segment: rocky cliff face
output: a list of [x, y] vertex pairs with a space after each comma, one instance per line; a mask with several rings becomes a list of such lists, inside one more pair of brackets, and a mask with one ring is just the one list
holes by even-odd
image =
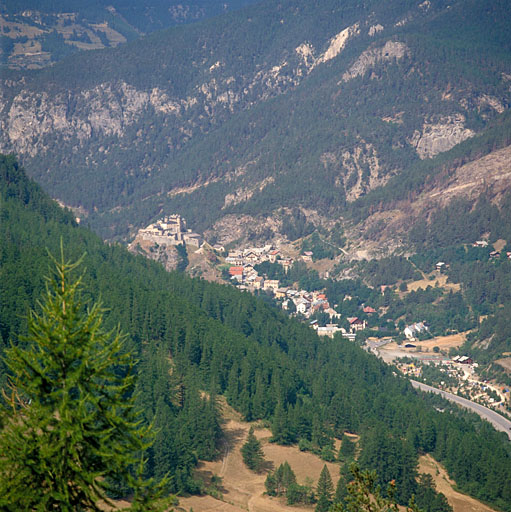
[[114, 83], [103, 83], [93, 88], [80, 91], [74, 95], [59, 93], [51, 97], [46, 91], [41, 93], [23, 89], [17, 93], [9, 104], [4, 103], [0, 125], [2, 130], [1, 151], [14, 151], [21, 155], [27, 154], [31, 156], [47, 152], [51, 145], [45, 142], [46, 137], [68, 140], [76, 139], [80, 143], [93, 137], [115, 136], [121, 137], [125, 134], [126, 128], [134, 124], [140, 117], [141, 113], [149, 109], [155, 114], [161, 113], [175, 117], [194, 104], [194, 100], [171, 101], [164, 92], [155, 87], [151, 92], [140, 91], [124, 82]]
[[444, 118], [438, 123], [424, 123], [421, 131], [416, 130], [410, 142], [415, 148], [418, 154], [421, 159], [430, 158], [440, 153], [447, 151], [459, 143], [475, 135], [473, 130], [465, 128], [464, 124], [465, 120], [463, 115], [459, 114], [454, 116]]
[[[296, 48], [294, 56], [249, 75], [238, 78], [221, 76], [222, 63], [219, 61], [210, 67], [211, 78], [195, 86], [189, 96], [175, 97], [158, 87], [142, 91], [124, 81], [100, 83], [94, 87], [68, 93], [52, 94], [25, 89], [17, 83], [3, 81], [0, 99], [0, 151], [10, 151], [33, 157], [53, 148], [48, 139], [76, 140], [79, 144], [88, 139], [115, 136], [122, 139], [128, 127], [135, 125], [142, 117], [163, 116], [175, 126], [175, 130], [186, 140], [194, 135], [194, 130], [205, 116], [211, 119], [221, 110], [235, 111], [246, 108], [299, 86], [305, 75], [339, 54], [350, 37], [356, 37], [359, 32], [358, 23], [345, 29], [331, 39], [325, 51], [318, 54], [310, 44], [304, 43]], [[414, 131], [409, 141], [421, 158], [428, 158], [448, 150], [460, 142], [474, 135], [475, 131], [465, 127], [465, 116], [460, 113], [435, 122], [425, 119], [422, 126]], [[402, 59], [411, 52], [403, 43], [388, 40], [382, 47], [365, 50], [342, 76], [342, 81], [346, 82], [367, 73], [376, 63]], [[497, 99], [482, 93], [477, 101], [480, 106], [488, 105], [497, 112], [502, 112], [505, 106]], [[232, 202], [234, 198], [226, 198], [226, 204]], [[461, 103], [466, 105], [468, 101], [464, 99]]]
[[242, 76], [227, 76], [223, 71], [226, 63], [218, 61], [209, 67], [207, 79], [196, 84], [186, 96], [171, 96], [169, 92], [157, 87], [141, 90], [123, 81], [100, 83], [94, 87], [66, 93], [60, 92], [54, 95], [25, 89], [14, 83], [3, 83], [2, 90], [14, 96], [12, 100], [1, 103], [1, 121], [0, 150], [33, 156], [49, 149], [43, 140], [48, 136], [81, 142], [92, 137], [113, 136], [122, 137], [128, 127], [134, 124], [143, 116], [163, 115], [176, 123], [176, 130], [189, 137], [193, 134], [193, 129], [205, 115], [212, 119], [221, 110], [233, 112], [269, 99], [299, 85], [304, 76], [317, 66], [334, 58], [341, 52], [348, 39], [358, 33], [358, 24], [345, 29], [331, 39], [325, 51], [321, 53], [304, 43], [295, 49], [295, 54]]
[[180, 260], [176, 247], [175, 245], [162, 244], [158, 244], [156, 240], [151, 240], [151, 237], [137, 235], [133, 241], [128, 246], [129, 251], [135, 254], [141, 254], [148, 258], [161, 263], [168, 272], [176, 269]]

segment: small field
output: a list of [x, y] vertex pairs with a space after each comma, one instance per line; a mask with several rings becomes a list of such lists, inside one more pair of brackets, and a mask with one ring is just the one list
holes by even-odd
[[456, 283], [447, 283], [447, 275], [435, 272], [429, 275], [433, 277], [433, 279], [426, 278], [412, 282], [407, 284], [408, 291], [415, 291], [419, 289], [426, 289], [428, 286], [441, 288], [447, 291], [460, 291], [460, 284]]
[[496, 363], [506, 370], [507, 372], [511, 372], [511, 357], [505, 357], [507, 358], [502, 358], [495, 361], [495, 363]]
[[445, 469], [429, 455], [419, 457], [419, 472], [429, 474], [433, 477], [437, 490], [445, 495], [449, 503], [453, 508], [453, 512], [495, 512], [495, 510], [472, 498], [457, 491], [452, 488], [455, 484], [449, 477]]
[[432, 352], [435, 346], [441, 350], [445, 350], [451, 348], [457, 348], [461, 346], [465, 342], [467, 335], [469, 331], [467, 332], [459, 333], [451, 335], [445, 336], [441, 336], [433, 338], [429, 340], [413, 342], [413, 344], [423, 352]]

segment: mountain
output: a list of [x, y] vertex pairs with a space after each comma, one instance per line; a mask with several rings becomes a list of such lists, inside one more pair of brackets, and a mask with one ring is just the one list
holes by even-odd
[[[50, 194], [72, 207], [80, 208], [87, 223], [108, 239], [132, 238], [137, 230], [166, 213], [181, 213], [195, 230], [206, 231], [223, 242], [232, 241], [231, 228], [242, 219], [253, 236], [269, 239], [300, 212], [314, 223], [332, 227], [331, 221], [340, 219], [348, 226], [380, 211], [380, 221], [390, 206], [420, 195], [433, 181], [440, 189], [448, 176], [465, 164], [510, 144], [511, 22], [507, 2], [495, 0], [482, 4], [477, 1], [382, 2], [378, 1], [265, 1], [198, 23], [172, 28], [114, 48], [78, 54], [44, 70], [5, 73], [1, 83], [0, 149], [17, 154], [28, 170]], [[406, 222], [392, 238], [406, 239]]]
[[35, 69], [47, 66], [79, 51], [113, 47], [155, 31], [181, 24], [195, 22], [245, 5], [252, 0], [205, 1], [201, 0], [181, 2], [171, 1], [110, 1], [98, 0], [86, 3], [74, 1], [42, 1], [26, 0], [21, 2], [9, 0], [0, 5], [0, 25], [2, 29], [0, 37], [0, 65], [15, 69]]
[[[192, 475], [197, 458], [210, 460], [218, 455], [221, 432], [215, 396], [220, 393], [248, 420], [260, 419], [271, 425], [273, 440], [281, 444], [296, 444], [329, 460], [335, 459], [333, 439], [346, 431], [360, 433], [361, 466], [377, 469], [382, 484], [395, 478], [398, 490], [396, 497], [402, 504], [414, 493], [430, 497], [419, 504], [425, 511], [434, 510], [435, 495], [415, 480], [418, 453], [430, 453], [444, 464], [461, 489], [509, 512], [511, 455], [508, 439], [477, 419], [438, 398], [416, 393], [404, 378], [396, 376], [393, 370], [349, 341], [320, 340], [312, 330], [245, 292], [168, 272], [163, 268], [114, 244], [108, 245], [86, 229], [76, 225], [72, 215], [50, 200], [24, 173], [12, 156], [0, 158], [0, 288], [0, 349], [26, 332], [26, 312], [41, 295], [49, 262], [44, 246], [55, 253], [62, 239], [67, 257], [74, 259], [84, 254], [84, 297], [104, 302], [106, 328], [119, 326], [127, 333], [126, 347], [138, 361], [138, 403], [145, 419], [158, 427], [155, 444], [148, 454], [148, 473], [160, 477], [168, 472], [173, 476], [170, 492], [200, 492], [205, 486]], [[3, 365], [0, 374], [3, 385], [7, 376]]]

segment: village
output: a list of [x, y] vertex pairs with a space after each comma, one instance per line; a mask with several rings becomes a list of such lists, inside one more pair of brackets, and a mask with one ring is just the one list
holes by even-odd
[[[469, 355], [456, 355], [451, 358], [445, 353], [440, 353], [439, 347], [433, 347], [433, 354], [422, 352], [420, 343], [416, 343], [429, 334], [429, 326], [424, 322], [419, 321], [405, 326], [400, 340], [396, 341], [391, 338], [366, 338], [364, 348], [382, 358], [379, 347], [383, 349], [392, 343], [405, 350], [404, 357], [391, 359], [386, 362], [395, 364], [400, 371], [411, 378], [418, 379], [442, 389], [449, 391], [494, 409], [503, 414], [509, 414], [509, 407], [511, 403], [510, 390], [505, 386], [498, 386], [481, 380], [477, 374], [478, 365]], [[228, 269], [228, 275], [230, 282], [239, 288], [255, 293], [263, 291], [273, 296], [276, 301], [285, 310], [304, 319], [309, 319], [319, 313], [327, 314], [330, 321], [322, 325], [315, 319], [309, 322], [310, 327], [316, 331], [318, 335], [333, 338], [337, 335], [354, 342], [358, 334], [367, 329], [367, 321], [358, 317], [347, 317], [344, 323], [345, 327], [340, 326], [341, 316], [329, 302], [323, 290], [305, 290], [292, 287], [281, 287], [279, 281], [259, 274], [254, 267], [265, 261], [281, 264], [286, 273], [296, 261], [271, 245], [230, 251], [225, 259]], [[370, 305], [362, 305], [361, 311], [366, 317], [378, 313]], [[308, 251], [300, 255], [300, 260], [308, 263], [312, 261], [313, 253]], [[435, 271], [440, 273], [448, 269], [449, 263], [439, 262], [435, 266]], [[473, 247], [488, 247], [488, 241], [475, 241]], [[488, 258], [493, 259], [501, 257], [500, 251], [491, 251]], [[221, 246], [213, 246], [213, 250], [223, 253], [226, 249]], [[507, 252], [506, 257], [511, 259], [511, 252]]]
[[[329, 321], [322, 325], [315, 319], [311, 320], [309, 324], [320, 336], [328, 336], [332, 338], [337, 333], [352, 341], [356, 339], [356, 333], [367, 328], [367, 321], [354, 316], [346, 318], [348, 328], [341, 327], [338, 322], [341, 316], [330, 304], [323, 290], [306, 290], [288, 286], [282, 287], [278, 279], [269, 279], [264, 275], [260, 275], [254, 267], [266, 261], [281, 265], [286, 274], [296, 260], [288, 256], [283, 256], [278, 248], [268, 245], [261, 247], [255, 247], [229, 252], [225, 260], [229, 265], [228, 273], [231, 283], [235, 285], [240, 289], [255, 292], [261, 291], [271, 295], [282, 308], [293, 315], [308, 319], [320, 313], [328, 316]], [[312, 261], [313, 253], [309, 250], [300, 255], [300, 260], [307, 263]], [[370, 314], [377, 313], [374, 309], [368, 306], [363, 311]], [[216, 251], [224, 248], [217, 246], [212, 246]]]
[[[221, 244], [210, 244], [187, 227], [185, 219], [175, 213], [165, 217], [139, 231], [139, 237], [157, 244], [167, 246], [185, 245], [189, 252], [203, 253], [207, 249], [215, 254], [223, 279], [239, 289], [269, 297], [280, 307], [291, 315], [305, 320], [318, 335], [355, 341], [359, 333], [364, 335], [359, 338], [364, 348], [390, 364], [394, 364], [403, 374], [480, 403], [505, 414], [509, 413], [511, 394], [507, 386], [499, 386], [480, 379], [477, 374], [478, 364], [468, 355], [449, 356], [447, 350], [442, 350], [430, 339], [429, 328], [426, 322], [418, 321], [405, 326], [398, 337], [372, 337], [366, 319], [379, 312], [369, 305], [363, 304], [359, 307], [361, 315], [343, 318], [336, 309], [338, 305], [330, 303], [323, 289], [302, 289], [295, 283], [285, 287], [279, 279], [271, 278], [262, 270], [263, 264], [280, 265], [283, 275], [287, 275], [290, 270], [298, 261], [308, 266], [312, 263], [314, 255], [312, 251], [303, 251], [299, 254], [293, 254], [271, 244], [228, 250]], [[435, 273], [441, 274], [449, 268], [449, 263], [441, 261], [434, 266]], [[488, 242], [479, 239], [471, 245], [480, 248], [488, 248]], [[489, 259], [501, 258], [501, 252], [496, 250], [489, 253]], [[511, 259], [511, 252], [506, 252], [505, 256]], [[351, 296], [345, 296], [344, 300], [352, 300]], [[386, 293], [383, 285], [381, 292]]]

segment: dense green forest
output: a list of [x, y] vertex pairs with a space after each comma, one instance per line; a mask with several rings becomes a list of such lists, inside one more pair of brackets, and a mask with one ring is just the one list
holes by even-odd
[[[453, 2], [431, 1], [426, 9], [398, 0], [389, 3], [324, 0], [318, 2], [285, 0], [279, 3], [268, 1], [198, 23], [155, 33], [117, 48], [82, 54], [40, 71], [9, 74], [4, 91], [3, 118], [8, 125], [18, 108], [36, 108], [52, 127], [57, 125], [46, 102], [65, 112], [66, 128], [33, 133], [25, 147], [9, 137], [9, 127], [4, 130], [3, 146], [19, 153], [29, 171], [51, 195], [70, 205], [83, 207], [89, 214], [86, 221], [105, 238], [128, 237], [132, 228], [147, 225], [163, 212], [180, 212], [197, 231], [205, 230], [226, 213], [265, 215], [283, 207], [313, 209], [331, 218], [348, 217], [358, 220], [377, 210], [392, 207], [393, 202], [417, 193], [432, 180], [457, 165], [509, 143], [509, 106], [510, 22], [507, 2], [494, 0], [485, 5], [475, 0]], [[448, 122], [458, 118], [476, 135], [444, 155], [422, 161], [410, 141], [424, 130], [424, 125]], [[360, 27], [334, 59], [321, 61], [332, 40], [342, 29]], [[358, 74], [350, 71], [362, 56], [382, 53], [387, 44], [399, 44], [404, 52], [395, 57], [383, 55]], [[250, 191], [240, 202], [228, 202], [225, 197], [237, 191]], [[287, 223], [283, 229], [292, 235], [309, 229]], [[304, 60], [297, 48], [309, 43], [312, 57]], [[482, 100], [487, 97], [502, 107], [492, 108]], [[377, 182], [389, 182], [381, 188], [373, 186], [377, 167]], [[192, 186], [188, 193], [178, 193], [179, 188]], [[370, 28], [379, 25], [383, 28], [370, 34]]]
[[[167, 273], [159, 265], [127, 253], [122, 247], [107, 245], [86, 229], [76, 226], [71, 214], [60, 209], [33, 182], [29, 181], [12, 157], [2, 157], [0, 165], [0, 238], [0, 335], [4, 347], [26, 331], [26, 314], [43, 291], [49, 263], [45, 248], [55, 253], [62, 239], [70, 259], [85, 255], [84, 289], [93, 300], [100, 296], [107, 309], [106, 327], [119, 325], [128, 335], [126, 348], [138, 361], [137, 401], [147, 419], [159, 429], [156, 440], [149, 453], [148, 473], [159, 477], [168, 472], [172, 475], [169, 492], [200, 492], [201, 484], [194, 479], [192, 471], [198, 458], [214, 459], [222, 429], [216, 398], [220, 393], [249, 420], [262, 419], [270, 423], [275, 443], [297, 443], [328, 458], [335, 438], [347, 431], [361, 434], [361, 466], [377, 469], [382, 483], [395, 478], [403, 504], [415, 493], [419, 496], [431, 496], [415, 479], [418, 453], [430, 453], [444, 464], [461, 489], [508, 512], [511, 499], [509, 486], [511, 449], [505, 437], [480, 420], [441, 402], [450, 415], [433, 409], [440, 399], [419, 394], [388, 367], [353, 344], [342, 340], [320, 340], [313, 331], [252, 296], [229, 287], [189, 278], [179, 273]], [[433, 510], [431, 501], [418, 504], [426, 510]]]

